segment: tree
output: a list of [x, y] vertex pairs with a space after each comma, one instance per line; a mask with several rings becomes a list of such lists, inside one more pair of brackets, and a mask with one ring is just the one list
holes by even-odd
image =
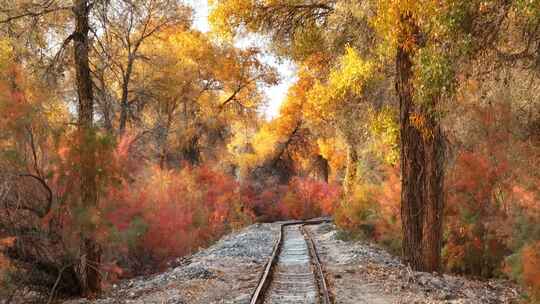
[[[497, 61], [512, 58], [516, 64], [522, 54], [525, 62], [531, 60], [528, 41], [538, 38], [538, 18], [526, 14], [533, 6], [505, 1], [496, 1], [489, 4], [479, 1], [451, 1], [440, 3], [436, 1], [398, 1], [394, 2], [378, 1], [375, 27], [390, 47], [395, 47], [396, 87], [400, 103], [402, 194], [403, 252], [406, 260], [416, 269], [427, 271], [438, 271], [440, 267], [444, 202], [444, 167], [447, 162], [445, 145], [446, 141], [441, 122], [445, 116], [445, 112], [451, 112], [455, 98], [455, 91], [459, 86], [458, 73], [471, 73], [467, 69], [468, 63], [476, 61], [478, 57], [495, 52]], [[511, 57], [506, 51], [501, 51], [501, 47], [505, 48], [505, 26], [520, 29], [526, 39], [514, 42], [521, 49]]]
[[[90, 47], [89, 34], [90, 30], [89, 19], [91, 4], [86, 0], [75, 0], [73, 9], [75, 21], [75, 28], [73, 36], [77, 94], [79, 99], [78, 122], [78, 130], [81, 172], [80, 173], [80, 204], [83, 209], [92, 209], [97, 206], [98, 194], [96, 175], [96, 154], [94, 142], [95, 133], [94, 126], [94, 100], [91, 73], [89, 63], [89, 53]], [[99, 268], [101, 256], [101, 250], [98, 244], [89, 231], [81, 231], [81, 251], [79, 272], [83, 293], [87, 295], [98, 294], [101, 288]]]
[[[86, 0], [74, 0], [72, 6], [65, 5], [52, 2], [34, 6], [21, 4], [10, 10], [6, 10], [8, 16], [0, 22], [10, 24], [28, 17], [38, 21], [50, 14], [71, 8], [73, 13], [74, 31], [64, 41], [61, 46], [61, 51], [73, 40], [73, 55], [78, 103], [78, 148], [80, 160], [80, 176], [79, 185], [80, 189], [78, 207], [84, 210], [96, 209], [98, 196], [96, 176], [96, 160], [94, 120], [94, 107], [93, 86], [89, 61], [89, 54], [91, 46], [89, 36], [90, 29], [89, 20], [93, 3]], [[91, 227], [83, 227], [80, 236], [79, 282], [84, 294], [91, 295], [99, 292], [101, 288], [99, 269], [101, 255], [99, 246], [93, 237]]]
[[444, 205], [444, 193], [443, 189], [444, 177], [444, 137], [438, 119], [431, 112], [431, 108], [439, 102], [440, 96], [434, 96], [430, 105], [424, 106], [416, 104], [414, 100], [415, 92], [413, 70], [414, 66], [413, 61], [414, 53], [421, 35], [413, 16], [404, 11], [400, 16], [398, 40], [396, 60], [396, 87], [400, 103], [401, 166], [402, 174], [401, 215], [403, 226], [403, 254], [407, 263], [417, 270], [428, 271], [436, 271], [440, 269], [440, 258], [442, 242], [442, 225]]
[[146, 98], [150, 101], [142, 113], [146, 119], [142, 121], [141, 126], [154, 134], [157, 155], [163, 165], [170, 164], [172, 160], [185, 161], [195, 166], [205, 160], [219, 158], [220, 148], [224, 147], [232, 133], [232, 124], [252, 125], [259, 119], [258, 108], [264, 100], [258, 87], [278, 82], [275, 72], [258, 58], [260, 51], [254, 48], [238, 49], [229, 44], [217, 44], [201, 32], [175, 27], [161, 33], [152, 39], [152, 47], [142, 49], [152, 59], [140, 67], [146, 71]]
[[95, 15], [98, 22], [97, 28], [92, 31], [96, 43], [92, 46], [96, 57], [93, 70], [99, 83], [98, 90], [100, 99], [98, 103], [105, 127], [111, 132], [115, 127], [118, 135], [123, 135], [129, 122], [137, 118], [136, 108], [143, 105], [147, 96], [142, 84], [146, 79], [142, 78], [139, 66], [141, 62], [150, 60], [143, 50], [146, 44], [154, 36], [172, 27], [183, 30], [187, 27], [189, 16], [189, 10], [177, 1], [169, 0], [146, 0], [132, 1], [121, 0], [110, 2], [96, 3]]
[[[224, 34], [235, 35], [239, 28], [270, 34], [280, 54], [291, 54], [294, 59], [301, 60], [307, 58], [317, 50], [316, 45], [338, 50], [338, 54], [345, 54], [342, 61], [337, 60], [329, 62], [336, 67], [343, 66], [344, 75], [327, 73], [326, 81], [315, 87], [315, 95], [329, 111], [319, 111], [320, 116], [349, 124], [353, 119], [336, 115], [346, 102], [354, 99], [353, 105], [380, 95], [366, 93], [364, 88], [369, 86], [374, 74], [369, 67], [375, 64], [382, 75], [386, 75], [390, 57], [395, 56], [395, 84], [400, 103], [402, 187], [402, 208], [404, 239], [403, 246], [404, 259], [415, 269], [429, 271], [438, 270], [440, 265], [440, 250], [442, 242], [442, 212], [444, 207], [443, 184], [443, 169], [444, 157], [443, 136], [436, 114], [436, 107], [448, 81], [433, 89], [429, 95], [417, 93], [413, 88], [422, 74], [417, 72], [415, 62], [418, 49], [424, 47], [422, 40], [425, 34], [415, 18], [423, 18], [428, 26], [439, 13], [435, 8], [434, 2], [426, 1], [416, 4], [409, 1], [372, 1], [362, 4], [346, 1], [338, 5], [335, 1], [316, 1], [309, 4], [286, 0], [263, 4], [239, 0], [220, 1], [212, 16], [214, 22]], [[354, 145], [350, 144], [348, 179], [355, 179], [356, 171], [354, 166], [357, 156]], [[334, 26], [347, 29], [338, 35], [332, 30]], [[344, 134], [363, 132], [358, 128], [352, 128]], [[368, 44], [377, 46], [371, 50], [364, 47]], [[385, 88], [384, 82], [377, 87]], [[420, 98], [424, 104], [418, 105]], [[345, 136], [352, 139], [358, 136]]]

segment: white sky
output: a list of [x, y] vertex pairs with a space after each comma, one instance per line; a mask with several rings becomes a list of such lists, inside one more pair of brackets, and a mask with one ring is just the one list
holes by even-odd
[[[280, 75], [281, 81], [279, 85], [263, 88], [263, 90], [268, 99], [268, 104], [264, 111], [267, 119], [275, 118], [278, 115], [280, 106], [284, 99], [285, 99], [288, 88], [292, 85], [296, 78], [296, 70], [294, 64], [289, 61], [280, 62], [276, 57], [267, 53], [262, 56], [262, 61], [275, 67]], [[208, 32], [209, 30], [208, 16], [209, 12], [209, 8], [207, 0], [184, 0], [194, 8], [194, 27], [203, 32]], [[264, 43], [261, 43], [262, 39], [258, 39], [255, 37], [249, 37], [235, 43], [238, 47], [253, 46], [253, 45], [264, 48]]]

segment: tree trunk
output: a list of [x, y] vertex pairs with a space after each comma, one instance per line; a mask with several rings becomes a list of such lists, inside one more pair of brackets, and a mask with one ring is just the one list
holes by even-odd
[[[97, 203], [96, 158], [95, 144], [93, 143], [95, 134], [93, 126], [93, 109], [94, 105], [92, 85], [89, 63], [89, 14], [90, 8], [88, 0], [74, 0], [75, 30], [73, 35], [74, 47], [74, 57], [76, 73], [76, 84], [79, 101], [78, 142], [80, 153], [80, 164], [81, 168], [80, 177], [80, 203], [83, 210], [90, 210], [96, 207]], [[83, 293], [86, 295], [93, 295], [99, 292], [101, 287], [98, 268], [101, 256], [99, 246], [92, 237], [92, 233], [88, 231], [81, 231], [81, 253], [79, 269], [80, 281]]]
[[124, 133], [127, 125], [130, 104], [129, 101], [129, 84], [134, 63], [134, 54], [131, 54], [131, 50], [128, 56], [128, 61], [125, 74], [123, 76], [122, 90], [121, 103], [121, 109], [119, 127], [119, 134], [121, 137]]
[[[413, 72], [413, 65], [414, 47], [410, 47], [410, 41], [415, 41], [418, 36], [418, 29], [409, 16], [403, 16], [401, 37], [397, 52], [396, 63], [396, 88], [400, 103], [401, 159], [402, 181], [401, 206], [401, 214], [403, 229], [403, 255], [406, 263], [416, 270], [423, 271], [438, 271], [440, 267], [440, 255], [442, 240], [442, 215], [444, 206], [443, 185], [444, 140], [439, 123], [428, 109], [429, 105], [420, 106], [414, 103]], [[413, 124], [411, 118], [420, 118]], [[405, 46], [405, 40], [409, 42], [409, 46]]]
[[344, 192], [346, 197], [350, 197], [349, 196], [357, 179], [358, 156], [356, 149], [353, 145], [348, 145], [347, 156], [347, 165], [345, 174], [344, 187]]
[[329, 178], [330, 169], [328, 161], [321, 155], [317, 155], [313, 161], [312, 170], [314, 177], [315, 178], [319, 180], [327, 183]]

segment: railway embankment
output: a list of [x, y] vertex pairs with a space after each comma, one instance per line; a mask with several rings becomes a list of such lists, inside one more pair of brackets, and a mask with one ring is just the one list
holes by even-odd
[[[371, 303], [377, 304], [388, 303], [517, 303], [519, 292], [512, 284], [504, 281], [478, 281], [456, 276], [414, 272], [400, 262], [399, 258], [390, 254], [378, 246], [362, 241], [349, 241], [341, 239], [335, 226], [331, 222], [306, 226], [318, 253], [333, 303]], [[103, 304], [122, 303], [199, 304], [228, 303], [240, 304], [249, 303], [274, 250], [275, 243], [279, 237], [281, 222], [270, 224], [255, 224], [232, 233], [218, 241], [212, 246], [187, 257], [175, 261], [168, 270], [159, 274], [122, 281], [114, 285], [101, 299], [90, 301], [83, 299], [68, 301], [69, 304], [81, 303]], [[293, 242], [300, 236], [295, 234]]]

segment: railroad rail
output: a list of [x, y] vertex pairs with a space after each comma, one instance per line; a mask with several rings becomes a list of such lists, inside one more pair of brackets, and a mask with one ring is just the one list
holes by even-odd
[[263, 272], [256, 289], [252, 295], [250, 304], [294, 304], [298, 303], [313, 304], [331, 304], [329, 293], [323, 270], [316, 247], [309, 232], [304, 226], [319, 224], [331, 221], [326, 219], [321, 220], [291, 221], [281, 224], [278, 238], [274, 245], [272, 255]]

